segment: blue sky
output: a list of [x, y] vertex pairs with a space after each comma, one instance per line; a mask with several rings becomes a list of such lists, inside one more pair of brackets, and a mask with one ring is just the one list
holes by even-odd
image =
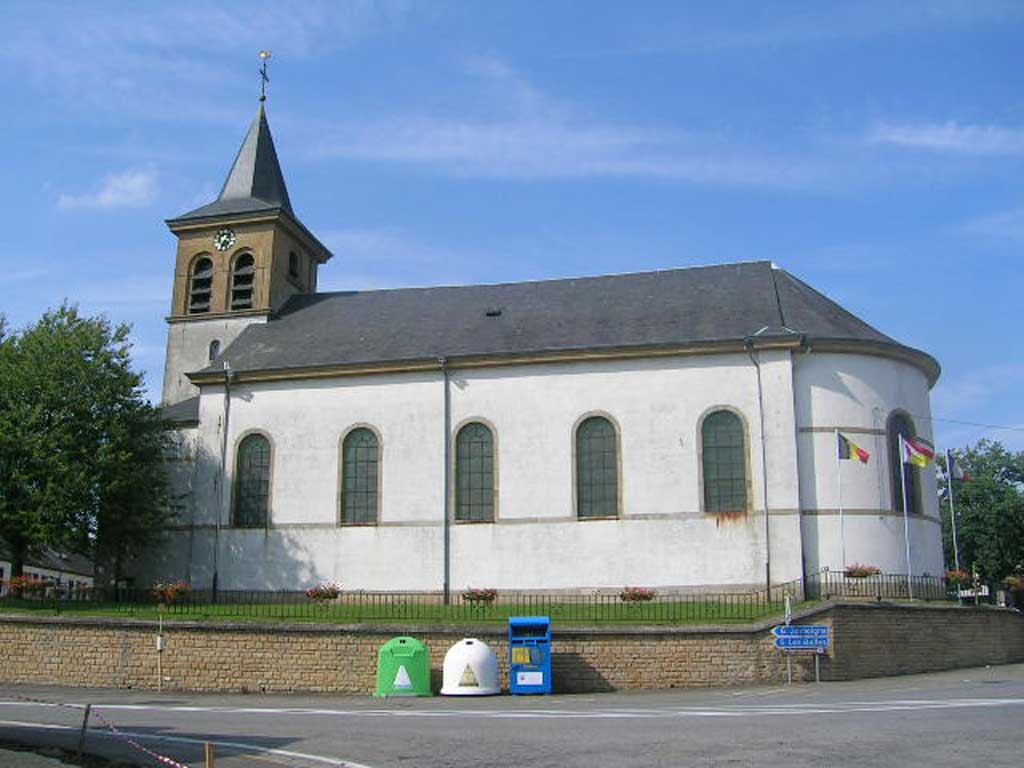
[[[0, 311], [19, 327], [67, 297], [89, 312], [133, 323], [137, 362], [158, 399], [175, 242], [162, 220], [214, 199], [258, 103], [257, 50], [272, 50], [268, 113], [296, 213], [337, 255], [320, 274], [322, 290], [501, 281], [622, 272], [754, 259], [772, 259], [897, 339], [935, 354], [945, 369], [932, 397], [937, 443], [954, 448], [987, 436], [1024, 450], [1024, 351], [1019, 326], [1024, 234], [1024, 2], [748, 2], [262, 3], [5, 3], [0, 6], [0, 81], [4, 97], [0, 246]], [[965, 421], [1018, 427], [1016, 432], [959, 424]]]

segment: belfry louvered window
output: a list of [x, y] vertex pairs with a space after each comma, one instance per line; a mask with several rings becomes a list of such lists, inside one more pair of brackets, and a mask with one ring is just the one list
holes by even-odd
[[608, 419], [596, 416], [585, 419], [578, 427], [576, 433], [576, 478], [577, 516], [581, 518], [596, 517], [612, 517], [618, 515], [618, 466], [616, 429]]
[[455, 477], [455, 517], [457, 521], [490, 522], [494, 520], [494, 442], [491, 430], [483, 423], [473, 422], [461, 427], [456, 438]]
[[239, 445], [236, 458], [234, 482], [234, 505], [233, 524], [237, 527], [261, 527], [267, 524], [269, 507], [271, 454], [269, 441], [263, 435], [253, 434], [244, 438]]
[[720, 410], [710, 414], [704, 419], [701, 430], [704, 507], [705, 512], [743, 512], [747, 510], [748, 490], [745, 441], [742, 421], [736, 414], [726, 410]]
[[253, 304], [255, 272], [254, 259], [251, 254], [243, 253], [236, 258], [232, 272], [232, 279], [230, 309], [234, 310], [243, 309], [251, 309]]
[[921, 514], [921, 503], [920, 470], [913, 465], [905, 464], [900, 453], [900, 435], [904, 438], [913, 438], [916, 434], [914, 425], [908, 416], [902, 413], [894, 413], [889, 420], [887, 431], [887, 438], [890, 468], [890, 480], [893, 511], [902, 513], [904, 509], [903, 485], [906, 484], [906, 495], [907, 509], [910, 514]]
[[203, 257], [196, 260], [193, 265], [189, 281], [188, 313], [193, 315], [210, 312], [212, 289], [213, 265], [211, 259]]
[[343, 524], [359, 525], [374, 524], [378, 521], [380, 454], [378, 438], [369, 428], [357, 428], [352, 430], [345, 436], [342, 446], [341, 518]]

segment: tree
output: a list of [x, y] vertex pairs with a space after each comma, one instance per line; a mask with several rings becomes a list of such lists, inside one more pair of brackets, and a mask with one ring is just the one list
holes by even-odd
[[113, 326], [104, 317], [83, 318], [74, 306], [63, 304], [20, 333], [9, 333], [0, 320], [0, 534], [11, 551], [12, 576], [21, 575], [26, 556], [45, 547], [66, 548], [94, 558], [100, 578], [117, 578], [128, 558], [153, 541], [168, 519], [162, 459], [167, 436], [158, 411], [143, 398], [142, 377], [131, 369], [128, 325]]
[[[985, 580], [996, 581], [1014, 574], [1024, 573], [1024, 452], [1013, 453], [996, 441], [982, 439], [972, 448], [953, 452], [955, 461], [972, 478], [967, 482], [954, 481], [954, 505], [957, 516], [957, 536], [961, 567], [971, 571], [974, 567]], [[941, 513], [946, 561], [951, 569], [954, 562], [950, 518], [948, 473], [943, 455], [939, 460], [940, 470]]]

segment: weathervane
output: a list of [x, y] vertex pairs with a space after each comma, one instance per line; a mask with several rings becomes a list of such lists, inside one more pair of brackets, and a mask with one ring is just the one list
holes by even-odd
[[267, 74], [267, 61], [271, 56], [271, 52], [267, 50], [260, 50], [259, 55], [262, 61], [262, 65], [259, 71], [261, 78], [261, 88], [260, 101], [263, 102], [266, 100], [266, 86], [269, 82], [269, 78]]

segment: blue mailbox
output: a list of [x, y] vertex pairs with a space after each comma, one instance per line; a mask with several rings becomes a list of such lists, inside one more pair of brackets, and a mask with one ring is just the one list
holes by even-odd
[[510, 690], [512, 694], [550, 694], [552, 690], [552, 671], [550, 618], [546, 616], [509, 617], [509, 672]]

